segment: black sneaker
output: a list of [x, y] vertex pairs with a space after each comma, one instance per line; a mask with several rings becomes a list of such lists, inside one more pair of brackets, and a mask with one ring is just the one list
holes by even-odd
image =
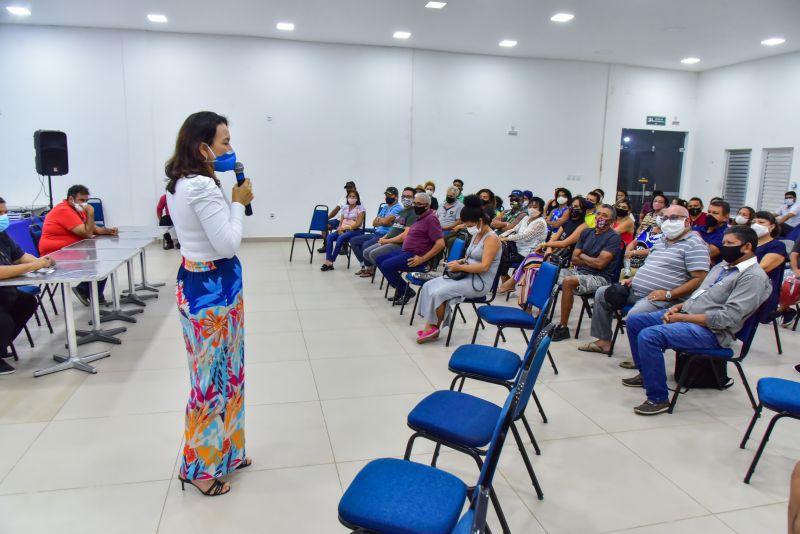
[[635, 376], [630, 378], [621, 379], [621, 381], [623, 386], [632, 387], [643, 388], [644, 386], [643, 378], [640, 373]]
[[6, 362], [4, 360], [0, 359], [0, 375], [8, 375], [14, 373], [15, 371], [14, 367], [13, 367]]
[[326, 251], [326, 247], [324, 246], [317, 249], [318, 254], [319, 253], [325, 253]]
[[782, 328], [790, 328], [797, 315], [797, 310], [789, 308], [781, 314], [780, 320]]
[[641, 415], [655, 415], [669, 411], [670, 403], [668, 402], [656, 403], [652, 401], [648, 400], [642, 404], [634, 408], [634, 413]]
[[568, 339], [572, 336], [571, 335], [568, 327], [564, 325], [557, 325], [553, 331], [552, 337], [551, 341], [556, 342]]
[[74, 287], [73, 286], [72, 291], [75, 296], [83, 305], [88, 307], [89, 305], [89, 301], [88, 296], [83, 293], [78, 287]]
[[626, 369], [634, 370], [637, 369], [637, 368], [633, 360], [626, 360], [619, 363], [619, 367]]
[[794, 368], [799, 374], [800, 372], [800, 364], [796, 365], [795, 364]]
[[408, 289], [405, 294], [406, 295], [400, 294], [394, 299], [395, 304], [399, 305], [403, 305], [408, 303], [411, 299], [415, 297], [416, 293], [414, 290]]

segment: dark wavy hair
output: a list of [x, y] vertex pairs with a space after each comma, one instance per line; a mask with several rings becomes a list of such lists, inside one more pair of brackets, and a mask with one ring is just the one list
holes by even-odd
[[211, 146], [216, 135], [217, 127], [221, 124], [228, 125], [227, 118], [216, 113], [208, 111], [202, 111], [191, 115], [186, 119], [179, 130], [173, 155], [167, 162], [165, 166], [165, 173], [168, 178], [167, 191], [174, 194], [177, 181], [183, 177], [194, 175], [200, 175], [212, 178], [219, 184], [214, 172], [213, 163], [207, 162], [202, 156], [199, 146], [203, 143]]
[[486, 212], [479, 196], [474, 194], [472, 194], [465, 197], [463, 202], [464, 206], [461, 211], [460, 218], [462, 222], [477, 223], [478, 221], [482, 221], [488, 225], [491, 221]]

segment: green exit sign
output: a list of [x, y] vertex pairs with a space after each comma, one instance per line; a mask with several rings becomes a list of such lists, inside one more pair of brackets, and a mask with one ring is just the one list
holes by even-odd
[[647, 119], [646, 124], [648, 125], [665, 126], [666, 124], [666, 117], [662, 116], [647, 116]]

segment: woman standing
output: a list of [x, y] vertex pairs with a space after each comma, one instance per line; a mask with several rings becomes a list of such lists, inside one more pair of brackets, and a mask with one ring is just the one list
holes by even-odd
[[249, 179], [232, 190], [232, 204], [224, 196], [214, 171], [231, 171], [237, 159], [231, 146], [227, 118], [212, 112], [200, 112], [189, 116], [179, 130], [174, 153], [164, 168], [169, 179], [167, 201], [175, 229], [181, 244], [182, 264], [178, 272], [176, 294], [188, 359], [191, 390], [186, 410], [184, 450], [179, 476], [183, 490], [186, 483], [193, 485], [205, 495], [215, 496], [230, 492], [230, 486], [219, 479], [235, 469], [249, 466], [252, 462], [245, 454], [244, 413], [244, 317], [241, 264], [235, 254], [241, 242], [244, 207], [254, 199]]
[[419, 298], [419, 315], [425, 318], [426, 323], [422, 330], [418, 331], [417, 343], [427, 343], [438, 338], [441, 326], [449, 320], [450, 304], [464, 299], [485, 296], [491, 289], [499, 265], [502, 250], [499, 237], [490, 228], [490, 219], [482, 208], [482, 201], [476, 195], [470, 195], [464, 198], [464, 207], [461, 212], [461, 219], [472, 238], [464, 259], [453, 261], [447, 264], [447, 271], [453, 273], [464, 272], [466, 276], [459, 279], [454, 279], [444, 276], [432, 279], [423, 285]]

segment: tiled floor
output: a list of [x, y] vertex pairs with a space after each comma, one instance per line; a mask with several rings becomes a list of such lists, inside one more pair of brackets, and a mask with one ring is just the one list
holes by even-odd
[[[409, 432], [405, 424], [407, 412], [427, 393], [450, 384], [447, 362], [451, 351], [440, 344], [416, 345], [414, 328], [389, 305], [375, 284], [353, 276], [340, 259], [334, 272], [321, 273], [319, 255], [312, 266], [300, 251], [291, 265], [288, 261], [288, 244], [247, 243], [239, 253], [245, 268], [248, 453], [255, 459], [251, 471], [231, 475], [232, 493], [210, 500], [193, 490], [182, 492], [175, 479], [182, 434], [182, 413], [188, 385], [182, 339], [169, 286], [111, 350], [112, 357], [97, 362], [98, 375], [69, 371], [34, 379], [31, 371], [46, 366], [64, 341], [59, 318], [56, 336], [34, 326], [35, 351], [20, 339], [18, 373], [0, 378], [0, 526], [1, 533], [187, 533], [233, 531], [245, 533], [342, 533], [335, 508], [343, 490], [369, 458], [402, 455]], [[537, 390], [551, 422], [543, 424], [536, 413], [530, 416], [543, 453], [533, 461], [546, 496], [537, 501], [518, 452], [511, 443], [505, 448], [495, 485], [514, 532], [519, 533], [772, 533], [784, 531], [789, 474], [800, 455], [800, 425], [788, 419], [778, 426], [750, 486], [741, 481], [766, 424], [761, 420], [745, 452], [737, 447], [751, 412], [740, 383], [726, 391], [695, 391], [681, 398], [675, 414], [646, 418], [634, 415], [631, 408], [642, 400], [642, 391], [619, 386], [619, 378], [631, 375], [616, 364], [629, 354], [624, 338], [614, 358], [577, 352], [575, 339], [553, 345], [560, 375], [545, 364]], [[763, 327], [745, 364], [752, 385], [762, 376], [794, 378], [800, 335], [783, 329], [784, 356], [777, 355], [771, 330]], [[173, 280], [179, 255], [154, 248], [149, 255], [151, 279]], [[438, 464], [471, 483], [478, 473], [469, 458], [446, 451]], [[468, 383], [468, 391], [499, 403], [505, 395], [501, 389]], [[466, 312], [470, 325], [457, 324], [453, 344], [468, 343], [475, 315]], [[419, 440], [413, 459], [429, 462], [432, 446]], [[520, 352], [524, 346], [520, 335], [509, 331], [506, 347]], [[490, 333], [479, 335], [479, 341], [490, 342]], [[81, 348], [84, 354], [100, 345]], [[580, 341], [589, 340], [586, 327]]]

